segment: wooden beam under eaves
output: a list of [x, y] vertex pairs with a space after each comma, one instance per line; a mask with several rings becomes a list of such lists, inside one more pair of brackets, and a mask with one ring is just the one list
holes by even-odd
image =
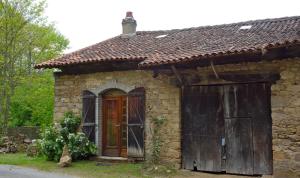
[[182, 77], [179, 72], [173, 64], [171, 67], [171, 68], [176, 77], [178, 81], [181, 86], [183, 85], [183, 82]]

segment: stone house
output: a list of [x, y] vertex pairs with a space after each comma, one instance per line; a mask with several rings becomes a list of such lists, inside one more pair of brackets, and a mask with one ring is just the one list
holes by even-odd
[[249, 175], [279, 175], [286, 171], [296, 176], [300, 174], [300, 35], [300, 16], [250, 21], [230, 24], [181, 29], [156, 31], [136, 31], [137, 24], [130, 11], [122, 21], [123, 33], [107, 40], [35, 66], [37, 68], [55, 68], [60, 70], [55, 73], [55, 120], [59, 119], [67, 111], [72, 111], [83, 116], [82, 129], [97, 146], [99, 156], [137, 159], [147, 159], [151, 141], [151, 118], [162, 117], [166, 119], [163, 131], [164, 146], [161, 155], [162, 160], [172, 163], [183, 169]]

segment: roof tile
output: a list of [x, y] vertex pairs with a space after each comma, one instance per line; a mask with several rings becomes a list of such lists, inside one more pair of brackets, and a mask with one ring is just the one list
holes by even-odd
[[[237, 53], [252, 52], [265, 48], [291, 44], [300, 42], [300, 15], [293, 17], [289, 17], [251, 21], [229, 24], [210, 26], [182, 29], [178, 29], [162, 31], [139, 31], [133, 36], [128, 37], [120, 35], [96, 44], [62, 56], [56, 59], [44, 62], [35, 66], [37, 68], [51, 68], [84, 63], [90, 63], [106, 61], [138, 61], [140, 67], [183, 62], [192, 60], [198, 57], [202, 57], [219, 56]], [[241, 29], [241, 26], [249, 26], [245, 29]]]

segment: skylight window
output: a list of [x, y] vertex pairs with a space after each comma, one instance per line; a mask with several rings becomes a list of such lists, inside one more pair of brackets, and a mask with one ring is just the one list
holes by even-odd
[[167, 36], [169, 34], [165, 34], [157, 36], [154, 38], [163, 38]]
[[247, 29], [251, 29], [252, 25], [243, 25], [245, 26], [241, 26], [240, 29], [245, 30]]

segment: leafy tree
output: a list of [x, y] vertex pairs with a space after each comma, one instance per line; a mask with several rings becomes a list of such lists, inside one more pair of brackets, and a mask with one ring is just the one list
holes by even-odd
[[[0, 0], [0, 121], [5, 131], [9, 122], [10, 115], [11, 113], [12, 99], [18, 86], [31, 84], [31, 79], [34, 79], [39, 76], [47, 75], [42, 72], [38, 73], [32, 70], [33, 65], [38, 62], [52, 58], [60, 54], [68, 45], [68, 41], [61, 34], [57, 32], [52, 24], [47, 23], [47, 19], [44, 15], [45, 1], [35, 0]], [[34, 110], [30, 111], [30, 103], [21, 103], [13, 102], [14, 108], [17, 108], [24, 113], [23, 118], [31, 118], [36, 115]], [[16, 118], [19, 113], [14, 113]], [[22, 124], [22, 119], [21, 121], [17, 124]]]
[[53, 115], [54, 93], [54, 80], [52, 75], [52, 71], [49, 70], [42, 73], [34, 73], [25, 77], [20, 81], [19, 80], [19, 85], [15, 88], [15, 92], [13, 96], [12, 95], [11, 113], [9, 125], [12, 126], [42, 126], [42, 127], [50, 125], [52, 121]]

